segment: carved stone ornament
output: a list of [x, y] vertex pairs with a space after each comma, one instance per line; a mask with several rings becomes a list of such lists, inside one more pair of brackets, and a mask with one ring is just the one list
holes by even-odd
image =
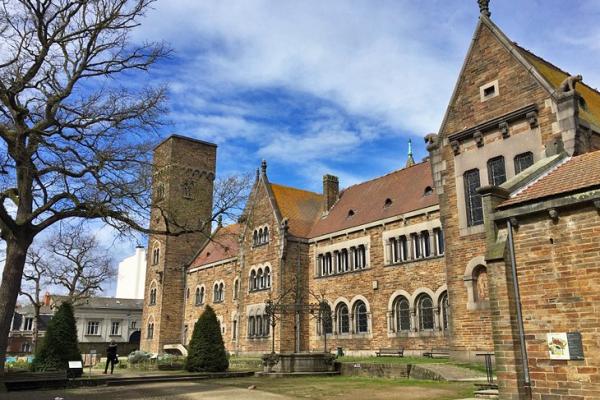
[[526, 117], [530, 126], [532, 129], [538, 126], [538, 113], [535, 111], [531, 111], [526, 114]]
[[489, 18], [491, 15], [491, 11], [490, 13], [489, 6], [490, 0], [478, 0], [478, 4], [480, 9], [480, 13], [483, 15], [487, 16]]
[[549, 215], [552, 220], [556, 222], [558, 220], [559, 216], [559, 215], [558, 211], [554, 208], [553, 208], [549, 210]]
[[424, 139], [426, 144], [426, 148], [429, 152], [430, 151], [437, 148], [438, 147], [439, 135], [434, 133], [430, 133], [426, 135]]
[[484, 139], [483, 135], [481, 131], [476, 131], [473, 136], [474, 139], [476, 143], [477, 147], [483, 147], [484, 145]]
[[450, 142], [450, 144], [453, 150], [454, 154], [454, 155], [458, 155], [460, 152], [460, 145], [458, 141], [459, 140], [454, 140]]
[[501, 133], [503, 138], [505, 139], [509, 137], [510, 137], [509, 128], [509, 126], [507, 122], [501, 122], [499, 125], [499, 129]]

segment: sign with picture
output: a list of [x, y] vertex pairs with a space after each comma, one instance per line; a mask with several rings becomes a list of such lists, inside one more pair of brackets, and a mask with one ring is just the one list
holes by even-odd
[[558, 333], [547, 333], [547, 343], [550, 359], [559, 360], [582, 360], [584, 359], [581, 335], [579, 332], [572, 332], [568, 333], [564, 332]]

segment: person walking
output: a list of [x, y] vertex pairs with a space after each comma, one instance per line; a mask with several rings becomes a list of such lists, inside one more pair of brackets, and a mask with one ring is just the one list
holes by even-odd
[[110, 373], [113, 374], [114, 366], [118, 361], [117, 356], [117, 345], [114, 340], [111, 340], [111, 341], [106, 351], [107, 359], [104, 374], [107, 374], [109, 364], [110, 362], [111, 369]]

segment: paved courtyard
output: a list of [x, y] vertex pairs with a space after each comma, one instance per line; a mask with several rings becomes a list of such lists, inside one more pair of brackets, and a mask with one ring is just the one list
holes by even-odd
[[[391, 399], [410, 400], [430, 400], [434, 399], [447, 400], [466, 398], [472, 391], [472, 385], [463, 383], [439, 383], [403, 380], [336, 377], [338, 378], [297, 378], [269, 379], [252, 377], [248, 378], [224, 379], [217, 381], [175, 382], [125, 386], [81, 388], [75, 389], [20, 392], [9, 392], [2, 400], [53, 400], [57, 399], [72, 400], [143, 400], [148, 399], [157, 400], [161, 399], [170, 400], [204, 399], [209, 400], [232, 399], [309, 399], [329, 399], [362, 398], [373, 400], [387, 400]], [[256, 389], [247, 389], [254, 384]]]

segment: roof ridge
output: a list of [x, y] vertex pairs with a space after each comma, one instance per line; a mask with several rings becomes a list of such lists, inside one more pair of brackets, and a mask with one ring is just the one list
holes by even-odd
[[345, 188], [341, 191], [341, 193], [349, 189], [381, 179], [382, 179], [396, 173], [404, 171], [415, 167], [420, 166], [423, 164], [429, 163], [429, 158], [427, 158], [427, 159], [409, 166], [406, 166], [389, 172], [383, 175], [367, 180], [357, 183], [356, 183]]
[[[538, 55], [532, 51], [524, 47], [513, 41], [513, 44], [520, 50], [525, 52], [529, 55], [537, 59], [551, 67], [568, 76], [572, 76], [570, 72], [566, 71], [552, 62], [547, 60], [544, 58]], [[600, 90], [596, 88], [591, 86], [584, 81], [580, 81], [578, 84], [585, 86], [589, 89], [595, 92], [600, 95]]]

